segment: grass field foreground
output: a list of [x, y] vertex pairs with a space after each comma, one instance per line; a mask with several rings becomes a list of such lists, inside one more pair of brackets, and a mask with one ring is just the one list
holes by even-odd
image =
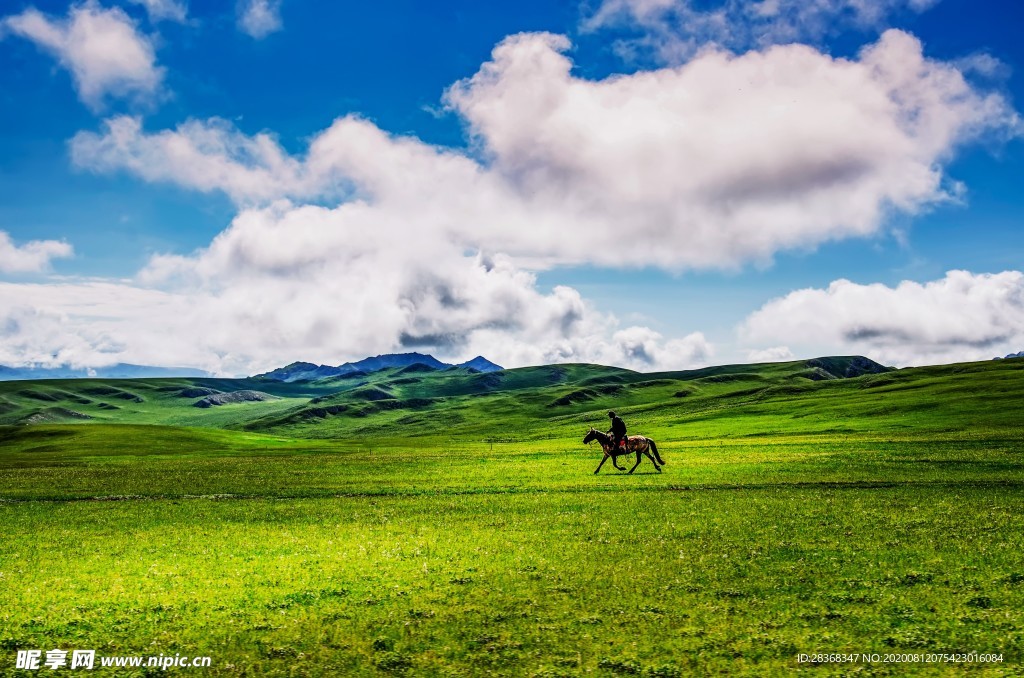
[[[789, 372], [698, 384], [682, 379], [562, 406], [538, 405], [589, 388], [573, 381], [434, 402], [436, 419], [462, 415], [462, 424], [396, 428], [401, 408], [320, 420], [334, 438], [298, 436], [316, 422], [255, 426], [233, 414], [231, 427], [95, 421], [0, 427], [0, 673], [13, 675], [16, 649], [93, 648], [102, 654], [209, 654], [214, 665], [202, 675], [350, 675], [679, 676], [695, 674], [780, 675], [803, 669], [819, 674], [1024, 675], [1024, 428], [1015, 412], [1024, 388], [1023, 360], [817, 381], [786, 390]], [[598, 453], [579, 441], [619, 397], [630, 425], [656, 439], [668, 464], [660, 475], [646, 461], [632, 477], [606, 469], [594, 476]], [[999, 653], [1003, 663], [981, 665], [797, 665], [798, 652]], [[307, 407], [312, 394], [273, 414]], [[42, 381], [19, 389], [56, 389]], [[462, 398], [481, 401], [474, 413]]]

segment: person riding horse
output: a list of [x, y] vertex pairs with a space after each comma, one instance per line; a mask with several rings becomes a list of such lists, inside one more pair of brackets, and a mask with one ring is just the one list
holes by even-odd
[[627, 429], [623, 420], [617, 416], [614, 411], [609, 411], [608, 415], [611, 419], [611, 428], [607, 433], [613, 437], [615, 448], [624, 447], [624, 443], [626, 440]]
[[630, 474], [639, 466], [642, 456], [646, 455], [653, 463], [657, 471], [661, 473], [661, 468], [665, 463], [658, 451], [655, 441], [645, 436], [632, 436], [629, 440], [628, 449], [618, 447], [614, 436], [610, 434], [606, 434], [591, 427], [582, 442], [586, 444], [596, 440], [600, 443], [604, 454], [594, 473], [598, 474], [605, 461], [611, 459], [615, 468], [621, 471], [626, 470], [617, 464], [616, 457], [634, 453], [637, 461], [629, 471]]

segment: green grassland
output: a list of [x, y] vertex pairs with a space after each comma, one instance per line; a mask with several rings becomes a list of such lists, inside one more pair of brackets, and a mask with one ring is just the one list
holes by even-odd
[[[597, 675], [784, 674], [802, 669], [818, 674], [1024, 675], [1024, 359], [867, 373], [854, 357], [652, 374], [588, 365], [558, 365], [481, 374], [462, 369], [429, 372], [409, 368], [309, 382], [282, 383], [258, 379], [62, 380], [0, 383], [0, 674], [12, 674], [17, 648], [95, 648], [102, 654], [210, 654], [212, 669], [178, 669], [182, 675]], [[589, 426], [607, 427], [605, 412], [613, 406], [636, 432], [653, 437], [668, 465], [659, 474], [646, 459], [632, 476], [606, 466], [595, 476], [600, 451], [580, 443]], [[972, 666], [938, 664], [797, 666], [799, 652], [996, 652], [1004, 663]], [[213, 393], [259, 392], [264, 400], [198, 407], [194, 404]]]

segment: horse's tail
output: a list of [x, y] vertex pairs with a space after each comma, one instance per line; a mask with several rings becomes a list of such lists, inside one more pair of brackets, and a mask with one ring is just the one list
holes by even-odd
[[665, 461], [661, 458], [654, 440], [647, 438], [652, 452], [655, 458], [660, 465], [665, 465]]

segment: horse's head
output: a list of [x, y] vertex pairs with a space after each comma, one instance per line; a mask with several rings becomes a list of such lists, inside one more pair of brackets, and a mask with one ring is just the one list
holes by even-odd
[[592, 441], [597, 439], [597, 431], [592, 426], [589, 431], [583, 439], [583, 443], [586, 444]]

